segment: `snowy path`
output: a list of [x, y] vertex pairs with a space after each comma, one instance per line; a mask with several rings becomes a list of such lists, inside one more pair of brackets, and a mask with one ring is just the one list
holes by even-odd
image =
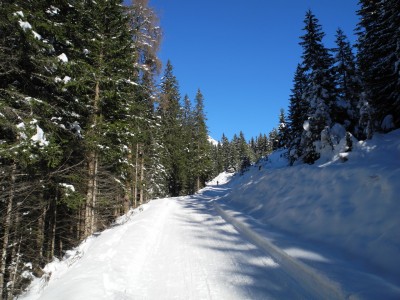
[[[248, 241], [230, 224], [219, 215], [212, 204], [205, 196], [197, 196], [156, 200], [151, 202], [146, 209], [126, 223], [106, 231], [89, 243], [82, 258], [60, 275], [55, 274], [39, 299], [213, 299], [309, 299], [313, 297], [285, 272], [270, 256]], [[33, 294], [29, 299], [36, 299]]]
[[219, 201], [214, 201], [229, 194], [229, 188], [212, 186], [193, 196], [155, 200], [145, 205], [143, 211], [136, 214], [127, 222], [105, 231], [97, 237], [93, 237], [79, 247], [79, 259], [70, 258], [66, 261], [54, 264], [51, 279], [46, 285], [38, 281], [23, 299], [95, 300], [100, 299], [114, 300], [121, 299], [301, 299], [376, 299], [382, 296], [386, 299], [397, 299], [400, 293], [398, 288], [367, 274], [360, 272], [357, 265], [336, 255], [327, 249], [268, 228], [264, 225], [260, 227], [244, 215]]

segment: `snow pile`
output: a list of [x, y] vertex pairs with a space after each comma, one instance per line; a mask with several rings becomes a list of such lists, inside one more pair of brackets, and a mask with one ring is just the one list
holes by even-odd
[[30, 274], [30, 277], [34, 278], [27, 293], [17, 298], [20, 299], [38, 299], [40, 296], [43, 290], [47, 287], [50, 282], [56, 281], [63, 277], [66, 272], [83, 257], [85, 253], [91, 246], [96, 237], [92, 236], [87, 239], [79, 245], [79, 246], [72, 250], [68, 250], [62, 260], [55, 258], [52, 262], [48, 264], [42, 269], [44, 274], [41, 278], [37, 278]]
[[400, 220], [399, 216], [400, 204], [398, 193], [400, 186], [400, 129], [385, 135], [377, 135], [371, 140], [353, 144], [353, 151], [348, 153], [346, 163], [334, 156], [331, 161], [313, 165], [299, 165], [291, 167], [284, 167], [287, 163], [282, 152], [276, 152], [267, 160], [261, 162], [262, 167], [255, 166], [242, 176], [235, 175], [229, 184], [230, 192], [221, 201], [230, 206], [234, 206], [262, 222], [270, 224], [277, 228], [314, 240], [341, 248], [347, 252], [363, 259], [386, 275], [400, 276]]

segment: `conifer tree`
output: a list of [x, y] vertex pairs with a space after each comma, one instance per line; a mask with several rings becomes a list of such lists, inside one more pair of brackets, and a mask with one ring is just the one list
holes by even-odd
[[198, 190], [205, 186], [205, 182], [208, 180], [211, 173], [211, 161], [210, 157], [211, 147], [210, 143], [208, 140], [208, 132], [206, 124], [206, 118], [204, 110], [204, 98], [199, 88], [195, 98], [194, 125], [194, 131], [195, 139], [194, 137], [195, 151], [195, 162], [194, 166], [196, 178], [196, 190]]
[[195, 142], [195, 125], [194, 114], [191, 101], [188, 95], [186, 94], [183, 99], [182, 116], [182, 120], [183, 124], [182, 129], [182, 135], [183, 155], [182, 159], [184, 168], [182, 181], [183, 179], [182, 194], [193, 194], [196, 190], [196, 179], [195, 170], [196, 166], [195, 159], [195, 153], [197, 146]]
[[[20, 1], [13, 2], [5, 1], [0, 4], [0, 141], [0, 183], [1, 239], [0, 282], [0, 298], [12, 298], [24, 283], [18, 273], [22, 273], [27, 259], [31, 259], [35, 265], [42, 262], [40, 254], [35, 256], [27, 255], [21, 256], [22, 253], [28, 254], [29, 249], [37, 245], [25, 236], [38, 233], [27, 225], [32, 220], [38, 219], [42, 209], [48, 206], [51, 198], [45, 200], [43, 195], [49, 192], [51, 185], [49, 172], [54, 171], [61, 159], [62, 155], [60, 144], [55, 135], [55, 126], [51, 123], [51, 118], [55, 110], [51, 102], [56, 96], [56, 86], [54, 73], [57, 60], [50, 42], [48, 33], [43, 30], [47, 24], [43, 8], [45, 1], [32, 2]], [[24, 213], [29, 206], [33, 207], [29, 216]]]
[[273, 128], [269, 134], [268, 138], [267, 151], [268, 154], [273, 152], [274, 151], [278, 149], [278, 130], [275, 128]]
[[160, 73], [161, 63], [157, 55], [159, 49], [161, 37], [161, 32], [158, 19], [153, 9], [149, 7], [148, 0], [139, 0], [137, 1], [132, 1], [132, 5], [128, 7], [127, 12], [129, 17], [134, 50], [134, 82], [135, 84], [133, 113], [135, 117], [133, 121], [135, 128], [135, 133], [130, 140], [128, 160], [132, 166], [128, 171], [127, 176], [131, 191], [126, 194], [125, 198], [130, 198], [131, 205], [135, 205], [143, 203], [145, 196], [150, 197], [159, 197], [163, 184], [163, 168], [160, 164], [158, 151], [162, 146], [159, 133], [159, 127], [157, 121], [154, 117], [154, 100], [156, 92], [155, 77]]
[[231, 153], [230, 147], [231, 149], [230, 143], [228, 139], [225, 135], [226, 134], [222, 134], [221, 140], [220, 145], [221, 143], [221, 153], [223, 170], [226, 172], [232, 167], [232, 164], [230, 160], [230, 151]]
[[370, 106], [371, 110], [373, 127], [374, 130], [389, 130], [400, 126], [400, 114], [399, 103], [400, 99], [399, 60], [399, 47], [400, 41], [399, 27], [400, 23], [398, 15], [400, 5], [398, 1], [370, 1], [360, 0], [361, 9], [357, 12], [361, 19], [358, 25], [358, 53], [357, 57], [363, 85], [365, 101], [369, 102], [364, 107]]
[[283, 108], [282, 110], [281, 108], [279, 117], [278, 136], [278, 148], [285, 148], [288, 146], [289, 134], [289, 130], [285, 115]]
[[304, 70], [299, 63], [297, 67], [294, 77], [294, 85], [291, 91], [288, 116], [289, 132], [288, 144], [289, 150], [289, 156], [291, 163], [300, 158], [302, 154], [300, 146], [301, 137], [303, 132], [303, 125], [307, 118], [307, 113], [309, 109], [309, 102], [305, 99], [304, 95], [307, 82]]
[[332, 59], [322, 42], [324, 35], [318, 20], [311, 11], [308, 11], [304, 20], [305, 26], [303, 29], [305, 33], [301, 38], [300, 44], [303, 48], [303, 61], [302, 66], [305, 73], [307, 82], [303, 96], [309, 103], [308, 112], [307, 111], [308, 120], [306, 120], [300, 144], [303, 162], [312, 163], [319, 158], [318, 149], [316, 149], [316, 144], [320, 139], [321, 133], [325, 128], [331, 126], [331, 111], [336, 104], [336, 94], [332, 69]]
[[254, 156], [253, 158], [252, 152], [246, 140], [242, 131], [240, 131], [239, 136], [236, 142], [236, 146], [238, 155], [236, 165], [236, 169], [240, 171], [242, 173], [246, 171], [250, 166], [252, 161], [254, 161]]
[[359, 118], [358, 113], [358, 105], [360, 101], [360, 81], [357, 72], [355, 62], [355, 57], [352, 51], [350, 43], [342, 30], [338, 29], [336, 33], [336, 48], [332, 49], [334, 56], [334, 70], [337, 93], [337, 104], [332, 112], [334, 122], [344, 125], [349, 131], [354, 132], [356, 126]]
[[[83, 117], [80, 125], [85, 132], [85, 156], [87, 172], [86, 185], [85, 213], [83, 228], [85, 237], [97, 230], [97, 218], [96, 207], [99, 202], [98, 195], [100, 190], [115, 182], [111, 177], [109, 182], [102, 185], [100, 181], [100, 172], [118, 172], [118, 169], [124, 168], [124, 162], [120, 160], [121, 164], [114, 164], [118, 157], [124, 156], [124, 152], [128, 143], [124, 128], [130, 124], [132, 108], [132, 95], [135, 87], [132, 69], [133, 61], [131, 34], [128, 25], [129, 20], [119, 0], [112, 1], [99, 1], [95, 3], [90, 1], [78, 3], [75, 6], [80, 28], [75, 27], [71, 39], [74, 46], [65, 54], [70, 57], [71, 75], [78, 79], [69, 86], [72, 93], [79, 93]], [[118, 193], [110, 197], [119, 197]]]
[[182, 119], [180, 103], [180, 96], [178, 82], [173, 72], [173, 67], [170, 61], [168, 61], [165, 70], [161, 85], [161, 90], [159, 102], [158, 112], [161, 118], [161, 124], [163, 139], [164, 152], [162, 157], [164, 166], [165, 166], [167, 178], [166, 179], [169, 195], [174, 196], [178, 196], [182, 189], [183, 166], [182, 155], [183, 148], [182, 139]]

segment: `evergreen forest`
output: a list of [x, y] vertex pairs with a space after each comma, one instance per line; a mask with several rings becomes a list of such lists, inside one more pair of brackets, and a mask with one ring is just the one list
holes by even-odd
[[220, 172], [244, 172], [257, 161], [278, 149], [286, 149], [285, 154], [290, 164], [313, 164], [325, 151], [330, 151], [345, 138], [346, 151], [351, 151], [353, 142], [371, 138], [375, 132], [387, 132], [400, 127], [400, 2], [396, 0], [359, 0], [357, 44], [352, 46], [343, 31], [337, 30], [335, 48], [329, 49], [323, 44], [324, 32], [317, 18], [310, 10], [305, 13], [303, 33], [299, 41], [303, 56], [295, 71], [287, 115], [283, 109], [277, 113], [277, 128], [268, 133], [246, 139], [242, 131], [229, 140], [224, 134], [218, 143], [212, 143], [208, 134], [205, 97], [199, 88], [192, 99], [186, 94], [182, 96], [172, 63], [167, 61], [164, 68], [158, 55], [162, 37], [158, 16], [147, 0], [133, 0], [129, 7], [119, 0], [1, 0], [0, 6], [0, 294], [3, 299], [12, 299], [26, 288], [33, 276], [41, 276], [44, 265], [56, 258], [62, 258], [66, 252], [88, 237], [112, 225], [115, 218], [152, 199], [194, 194]]

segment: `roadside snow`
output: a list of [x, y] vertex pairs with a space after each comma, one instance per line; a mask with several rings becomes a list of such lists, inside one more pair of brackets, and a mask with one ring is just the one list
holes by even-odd
[[400, 278], [400, 220], [399, 216], [400, 206], [399, 196], [400, 180], [400, 129], [387, 134], [377, 134], [372, 140], [356, 143], [353, 147], [353, 151], [347, 154], [348, 161], [344, 163], [334, 157], [330, 162], [322, 161], [320, 165], [301, 165], [290, 167], [282, 167], [284, 159], [279, 151], [262, 163], [261, 171], [256, 166], [242, 176], [236, 175], [229, 184], [230, 192], [222, 201], [252, 216], [265, 224], [270, 224], [282, 230], [310, 239], [331, 245], [362, 259], [385, 275]]

